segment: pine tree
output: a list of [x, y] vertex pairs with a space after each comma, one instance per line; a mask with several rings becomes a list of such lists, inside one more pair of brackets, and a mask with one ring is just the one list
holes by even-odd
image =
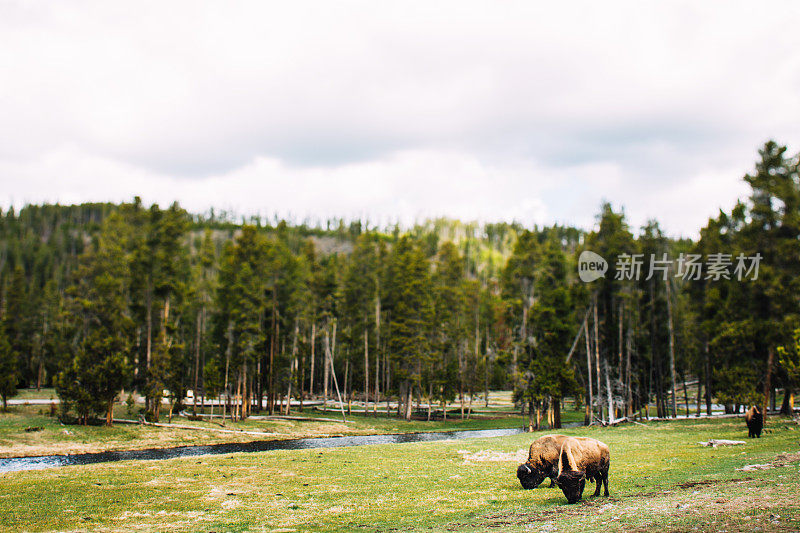
[[3, 406], [3, 410], [7, 410], [7, 399], [16, 395], [18, 378], [17, 373], [17, 358], [2, 328], [0, 328], [0, 397], [2, 397]]
[[793, 334], [791, 341], [784, 346], [778, 347], [777, 352], [779, 359], [780, 366], [785, 374], [784, 381], [784, 405], [783, 414], [787, 414], [792, 415], [794, 411], [794, 392], [800, 389], [800, 329], [796, 329]]
[[17, 265], [14, 269], [5, 299], [5, 309], [0, 326], [4, 330], [6, 339], [10, 346], [11, 356], [15, 361], [14, 366], [16, 370], [15, 375], [19, 381], [28, 385], [30, 375], [28, 371], [31, 365], [32, 342], [33, 334], [31, 330], [32, 319], [25, 271], [21, 265]]
[[[598, 217], [598, 229], [586, 237], [586, 249], [593, 251], [606, 259], [610, 265], [606, 276], [594, 282], [587, 288], [590, 292], [592, 326], [588, 328], [593, 337], [593, 347], [592, 360], [594, 368], [595, 402], [597, 412], [604, 421], [613, 419], [618, 406], [622, 404], [626, 396], [621, 389], [621, 384], [618, 378], [624, 372], [625, 335], [623, 330], [632, 328], [631, 322], [625, 323], [625, 308], [632, 308], [633, 282], [629, 279], [617, 279], [621, 270], [617, 268], [618, 262], [625, 257], [630, 257], [637, 252], [633, 237], [623, 212], [616, 213], [610, 204], [605, 202]], [[646, 280], [647, 274], [643, 267], [639, 280]]]
[[797, 158], [791, 159], [786, 157], [787, 148], [769, 140], [759, 152], [761, 159], [756, 165], [756, 173], [744, 178], [751, 188], [748, 217], [744, 218], [740, 234], [739, 252], [751, 258], [758, 254], [762, 257], [758, 278], [742, 283], [747, 293], [751, 320], [755, 335], [753, 355], [760, 360], [763, 370], [763, 391], [762, 412], [766, 413], [770, 407], [774, 384], [773, 380], [776, 364], [775, 351], [778, 346], [789, 343], [793, 329], [800, 321], [796, 295], [800, 290], [800, 282], [797, 275], [800, 270], [800, 178]]
[[362, 233], [357, 239], [355, 247], [349, 258], [348, 266], [342, 281], [342, 312], [348, 352], [353, 355], [352, 367], [359, 370], [361, 379], [357, 381], [362, 383], [365, 403], [365, 411], [370, 389], [369, 383], [370, 373], [370, 349], [374, 347], [372, 331], [375, 326], [375, 304], [379, 287], [378, 252], [374, 236], [368, 233]]
[[536, 276], [536, 256], [538, 244], [536, 234], [527, 230], [520, 233], [512, 253], [507, 262], [502, 274], [501, 282], [503, 298], [508, 302], [508, 319], [515, 333], [515, 339], [512, 350], [511, 377], [511, 385], [516, 390], [522, 376], [521, 371], [520, 358], [527, 360], [530, 356], [530, 340], [528, 332], [529, 317], [531, 308], [534, 302], [534, 284]]
[[404, 409], [403, 417], [410, 420], [412, 412], [412, 394], [420, 389], [423, 368], [430, 355], [430, 326], [434, 311], [431, 290], [429, 265], [419, 245], [407, 236], [402, 236], [394, 247], [390, 261], [390, 277], [392, 281], [390, 292], [391, 311], [389, 348], [396, 369], [394, 374], [401, 385], [401, 393]]
[[131, 345], [133, 325], [128, 306], [128, 299], [130, 279], [129, 259], [125, 251], [127, 230], [125, 223], [119, 215], [112, 215], [104, 222], [102, 231], [92, 248], [82, 256], [80, 268], [76, 273], [75, 284], [69, 289], [71, 310], [76, 321], [74, 327], [80, 340], [68, 365], [59, 375], [56, 386], [64, 412], [74, 409], [84, 425], [92, 414], [105, 412], [106, 424], [111, 426], [113, 415], [113, 402], [129, 377], [129, 367], [127, 355]]
[[216, 274], [217, 266], [216, 247], [211, 230], [207, 228], [204, 232], [202, 240], [195, 258], [195, 263], [192, 273], [192, 299], [195, 305], [195, 321], [193, 380], [193, 410], [196, 411], [198, 398], [201, 390], [205, 390], [203, 383], [204, 370], [205, 366], [204, 356], [207, 350], [207, 342], [205, 334], [209, 317], [211, 313], [212, 300], [216, 287]]
[[467, 358], [470, 351], [465, 341], [469, 323], [465, 286], [465, 263], [454, 243], [447, 241], [440, 247], [436, 262], [436, 269], [432, 280], [434, 291], [434, 330], [431, 347], [434, 355], [429, 373], [430, 389], [446, 410], [446, 404], [458, 395], [460, 400], [462, 419], [464, 415], [464, 394], [467, 387]]
[[[234, 415], [239, 418], [247, 417], [247, 401], [250, 386], [249, 375], [253, 370], [258, 354], [265, 348], [265, 338], [261, 318], [266, 314], [267, 296], [267, 281], [269, 274], [267, 270], [268, 244], [253, 226], [245, 226], [233, 245], [225, 248], [221, 259], [220, 276], [216, 304], [219, 313], [217, 335], [220, 352], [225, 354], [225, 377], [223, 387], [228, 396], [235, 395], [237, 404]], [[235, 377], [236, 383], [234, 388], [230, 380]]]

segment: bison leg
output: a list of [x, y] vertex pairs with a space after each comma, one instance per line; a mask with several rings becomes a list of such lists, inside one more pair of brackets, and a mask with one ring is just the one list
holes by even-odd
[[[603, 477], [602, 482], [604, 486], [604, 496], [608, 497], [609, 496], [608, 485], [608, 470], [607, 470], [603, 473]], [[598, 490], [599, 488], [600, 482], [599, 484], [598, 482]]]
[[592, 480], [596, 483], [596, 487], [593, 496], [598, 496], [600, 493], [602, 482], [602, 476], [603, 475], [599, 474], [593, 478]]
[[551, 481], [549, 487], [550, 488], [556, 487], [555, 479], [551, 477]]

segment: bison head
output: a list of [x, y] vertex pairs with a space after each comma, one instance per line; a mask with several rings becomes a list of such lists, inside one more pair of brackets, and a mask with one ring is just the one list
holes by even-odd
[[532, 468], [526, 463], [522, 463], [517, 470], [517, 476], [521, 484], [524, 489], [534, 489], [542, 482], [545, 476], [540, 470]]
[[565, 471], [557, 478], [556, 482], [561, 489], [570, 504], [576, 503], [581, 500], [586, 480], [585, 472], [581, 471]]

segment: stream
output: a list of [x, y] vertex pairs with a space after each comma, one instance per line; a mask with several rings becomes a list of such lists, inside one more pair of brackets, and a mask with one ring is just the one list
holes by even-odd
[[290, 450], [345, 447], [378, 444], [390, 444], [507, 436], [525, 432], [522, 428], [504, 429], [451, 431], [374, 435], [328, 437], [257, 441], [242, 443], [226, 443], [220, 444], [103, 452], [68, 455], [55, 455], [24, 457], [0, 458], [0, 473], [16, 471], [33, 470], [57, 467], [129, 460], [155, 460], [235, 453], [246, 453], [279, 450]]

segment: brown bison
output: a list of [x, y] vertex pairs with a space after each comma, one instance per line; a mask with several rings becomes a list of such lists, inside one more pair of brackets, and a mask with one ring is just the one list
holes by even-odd
[[760, 438], [763, 427], [763, 416], [757, 406], [753, 405], [745, 414], [745, 419], [748, 429], [748, 436], [751, 438]]
[[610, 463], [610, 452], [607, 445], [597, 440], [585, 437], [567, 438], [563, 443], [559, 455], [559, 470], [556, 482], [563, 492], [569, 503], [575, 503], [581, 499], [587, 478], [597, 484], [594, 495], [598, 497], [602, 483], [605, 487], [604, 495], [608, 497], [608, 474]]
[[524, 489], [533, 489], [539, 486], [546, 477], [550, 477], [551, 481], [550, 487], [554, 487], [558, 472], [558, 459], [562, 444], [568, 437], [564, 435], [557, 434], [543, 436], [533, 442], [530, 448], [528, 460], [517, 468], [517, 476]]

